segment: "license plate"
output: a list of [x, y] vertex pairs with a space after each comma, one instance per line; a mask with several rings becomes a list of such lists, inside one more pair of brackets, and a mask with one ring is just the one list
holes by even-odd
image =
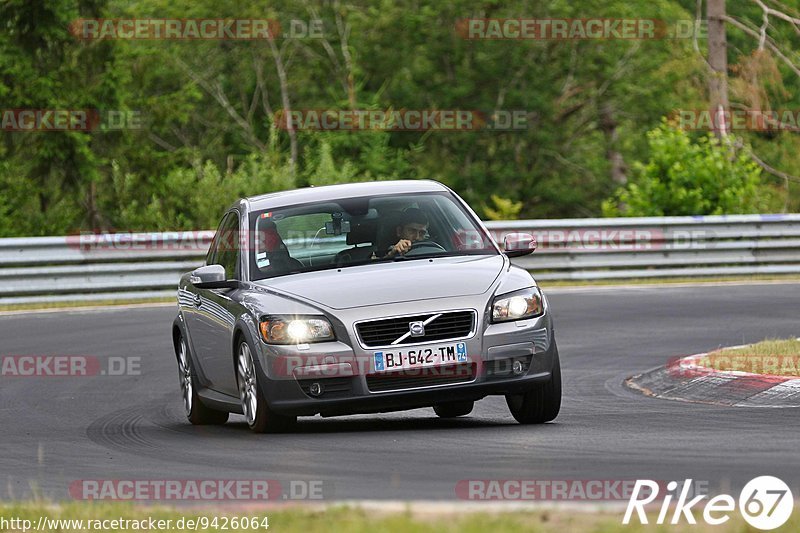
[[374, 371], [379, 372], [437, 366], [455, 363], [467, 362], [467, 352], [465, 343], [461, 342], [452, 344], [425, 346], [410, 348], [399, 348], [395, 350], [374, 351]]

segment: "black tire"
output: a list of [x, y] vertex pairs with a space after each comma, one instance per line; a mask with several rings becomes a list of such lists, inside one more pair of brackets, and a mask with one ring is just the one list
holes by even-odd
[[291, 430], [296, 422], [296, 417], [283, 415], [273, 412], [264, 397], [258, 384], [258, 373], [252, 354], [252, 349], [246, 340], [241, 340], [237, 349], [237, 382], [239, 386], [243, 412], [251, 430], [256, 433], [277, 433]]
[[458, 402], [451, 402], [439, 404], [433, 407], [435, 412], [440, 418], [454, 418], [467, 415], [471, 413], [474, 407], [474, 401], [460, 401]]
[[557, 348], [554, 344], [554, 362], [550, 380], [535, 386], [523, 394], [506, 396], [507, 404], [512, 415], [520, 424], [540, 424], [552, 421], [558, 416], [560, 409], [562, 396], [560, 362]]
[[194, 425], [221, 425], [227, 422], [230, 413], [212, 409], [203, 404], [197, 393], [197, 375], [185, 339], [181, 333], [176, 340], [176, 354], [179, 377], [186, 415], [190, 423]]

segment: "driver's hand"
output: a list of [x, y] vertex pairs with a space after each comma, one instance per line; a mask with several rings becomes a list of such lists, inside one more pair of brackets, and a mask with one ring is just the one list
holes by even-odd
[[403, 254], [410, 250], [412, 243], [409, 239], [401, 239], [398, 243], [394, 245], [391, 255], [393, 256], [399, 254]]

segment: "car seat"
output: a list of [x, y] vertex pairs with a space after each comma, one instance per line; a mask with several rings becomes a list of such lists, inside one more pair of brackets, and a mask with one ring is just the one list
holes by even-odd
[[287, 272], [304, 268], [303, 263], [289, 255], [289, 251], [277, 230], [275, 223], [271, 220], [262, 220], [259, 226], [259, 241], [257, 249], [266, 253], [266, 259], [269, 263], [268, 266], [261, 267], [261, 271], [267, 269], [277, 272]]
[[[346, 242], [351, 248], [338, 252], [335, 258], [335, 264], [340, 265], [356, 262], [361, 262], [369, 260], [375, 250], [375, 245], [377, 230], [377, 221], [374, 219], [369, 219], [352, 224], [350, 232], [347, 233]], [[367, 246], [358, 246], [367, 244]]]

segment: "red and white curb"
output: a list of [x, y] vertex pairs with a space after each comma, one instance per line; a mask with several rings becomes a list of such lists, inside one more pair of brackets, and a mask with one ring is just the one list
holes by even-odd
[[[626, 386], [647, 396], [678, 401], [712, 404], [739, 407], [762, 407], [777, 408], [800, 407], [800, 378], [768, 374], [759, 374], [742, 371], [720, 370], [702, 365], [703, 360], [708, 360], [709, 353], [702, 353], [680, 358], [664, 366], [631, 377], [625, 380]], [[732, 348], [741, 348], [746, 346], [736, 346]]]

